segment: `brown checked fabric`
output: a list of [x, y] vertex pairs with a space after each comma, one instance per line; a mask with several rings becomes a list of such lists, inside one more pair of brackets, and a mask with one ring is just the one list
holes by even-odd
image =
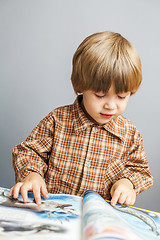
[[88, 189], [92, 189], [98, 192], [103, 198], [110, 199], [110, 188], [114, 182], [121, 178], [128, 178], [133, 184], [137, 194], [150, 187], [153, 183], [153, 179], [150, 172], [146, 155], [144, 151], [142, 138], [139, 132], [133, 124], [122, 116], [112, 120], [104, 126], [95, 124], [88, 119], [80, 106], [82, 100], [82, 96], [78, 96], [74, 104], [57, 108], [45, 117], [30, 134], [25, 141], [17, 145], [13, 150], [13, 164], [16, 174], [16, 182], [20, 181], [24, 178], [31, 172], [36, 172], [45, 178], [47, 188], [50, 193], [61, 193], [81, 195]]

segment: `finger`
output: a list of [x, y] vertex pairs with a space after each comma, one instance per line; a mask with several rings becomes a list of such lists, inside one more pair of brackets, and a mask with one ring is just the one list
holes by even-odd
[[20, 191], [20, 189], [23, 183], [21, 182], [18, 183], [14, 186], [12, 187], [9, 193], [9, 196], [14, 196], [12, 197], [16, 199], [17, 198], [18, 198]]
[[127, 205], [133, 205], [131, 204], [132, 202], [132, 201], [130, 197], [128, 196], [125, 201], [124, 204]]
[[24, 203], [27, 203], [28, 201], [28, 192], [29, 190], [27, 186], [25, 185], [27, 184], [23, 184], [21, 187], [21, 189], [20, 189], [23, 200]]
[[120, 192], [118, 191], [114, 191], [112, 196], [111, 203], [112, 206], [115, 206], [118, 201], [118, 200], [120, 196]]
[[46, 186], [47, 185], [43, 185], [41, 188], [41, 192], [44, 198], [49, 198], [48, 192]]
[[39, 187], [37, 188], [33, 188], [33, 193], [35, 200], [36, 204], [40, 205], [41, 203], [41, 199], [40, 188]]
[[126, 205], [133, 205], [135, 203], [135, 199], [130, 197], [127, 197], [126, 201], [125, 202]]
[[124, 193], [121, 193], [119, 199], [118, 198], [118, 203], [122, 204], [126, 204], [127, 200], [128, 199], [129, 200], [127, 197], [128, 196]]
[[10, 198], [13, 194], [13, 188], [15, 187], [12, 187], [9, 192], [8, 195]]

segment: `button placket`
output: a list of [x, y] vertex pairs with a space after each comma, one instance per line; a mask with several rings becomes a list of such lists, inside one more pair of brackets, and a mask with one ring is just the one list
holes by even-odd
[[96, 125], [95, 125], [91, 127], [89, 134], [89, 138], [88, 147], [85, 160], [86, 158], [83, 174], [84, 178], [82, 178], [81, 186], [79, 186], [83, 189], [86, 189], [88, 185], [88, 176], [89, 172], [92, 167], [92, 160], [94, 153], [94, 148], [95, 136], [99, 130], [98, 126]]
[[[99, 129], [97, 128], [99, 127], [95, 126], [92, 128], [92, 132], [95, 133], [97, 133]], [[91, 160], [88, 160], [86, 164], [86, 165], [88, 168], [91, 167]]]

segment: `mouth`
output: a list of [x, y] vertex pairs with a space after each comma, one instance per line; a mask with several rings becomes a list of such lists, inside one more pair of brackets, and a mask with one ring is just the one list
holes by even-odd
[[114, 115], [112, 114], [106, 114], [100, 113], [100, 115], [104, 118], [109, 119]]

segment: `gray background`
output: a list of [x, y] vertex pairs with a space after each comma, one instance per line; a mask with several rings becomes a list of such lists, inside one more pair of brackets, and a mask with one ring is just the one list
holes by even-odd
[[43, 117], [56, 107], [72, 103], [75, 97], [70, 81], [72, 57], [77, 47], [84, 38], [93, 33], [101, 31], [108, 30], [119, 32], [130, 41], [136, 48], [142, 61], [143, 79], [143, 83], [136, 95], [131, 97], [125, 114], [137, 127], [140, 131], [144, 139], [144, 146], [149, 160], [151, 172], [154, 177], [154, 186], [138, 196], [135, 206], [160, 211], [160, 191], [159, 172], [160, 166], [159, 159], [160, 147], [159, 143], [160, 129], [159, 125], [160, 121], [160, 96], [159, 92], [160, 84], [159, 76], [160, 64], [159, 60], [160, 52], [160, 0], [136, 0], [132, 1], [126, 0], [82, 0], [78, 1], [74, 0], [0, 0], [0, 81], [1, 85], [0, 90], [0, 185], [6, 187], [11, 187], [14, 183], [14, 172], [12, 166], [11, 151], [14, 146], [25, 139], [31, 131]]

